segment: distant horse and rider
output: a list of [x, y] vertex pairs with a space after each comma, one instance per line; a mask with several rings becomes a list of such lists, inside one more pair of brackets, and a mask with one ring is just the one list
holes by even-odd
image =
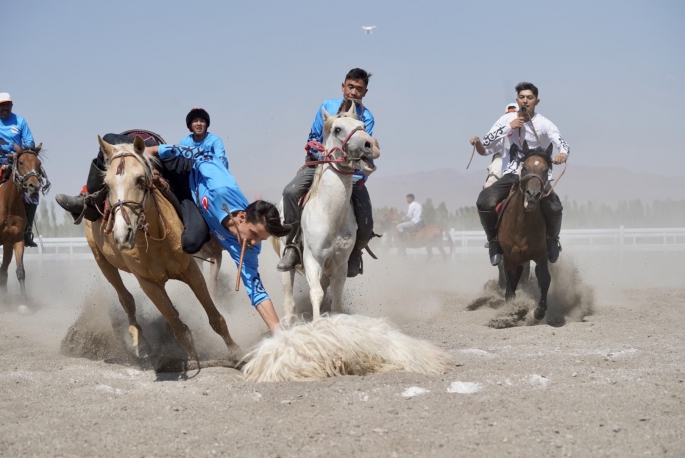
[[26, 277], [23, 258], [25, 246], [25, 228], [27, 224], [27, 210], [26, 199], [37, 200], [41, 191], [44, 196], [50, 188], [50, 184], [40, 158], [41, 154], [42, 144], [35, 147], [23, 149], [15, 144], [15, 153], [10, 156], [11, 165], [4, 170], [0, 179], [0, 243], [3, 247], [3, 256], [0, 268], [0, 290], [6, 295], [7, 289], [8, 269], [14, 255], [16, 266], [16, 273], [20, 286], [21, 301], [25, 302], [27, 298], [25, 282]]

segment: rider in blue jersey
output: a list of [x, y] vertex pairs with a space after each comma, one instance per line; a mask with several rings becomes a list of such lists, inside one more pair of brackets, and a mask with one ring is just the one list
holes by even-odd
[[[198, 147], [165, 144], [146, 148], [148, 154], [158, 154], [162, 161], [174, 160], [178, 163], [185, 163], [183, 169], [189, 171], [186, 177], [195, 206], [193, 207], [198, 216], [203, 219], [216, 239], [229, 253], [238, 266], [241, 253], [241, 240], [246, 240], [249, 247], [244, 254], [243, 266], [240, 274], [251, 302], [272, 332], [276, 332], [280, 327], [279, 320], [272, 303], [262, 284], [258, 270], [258, 258], [261, 248], [261, 242], [271, 236], [282, 237], [291, 231], [281, 224], [279, 212], [273, 204], [259, 200], [250, 205], [225, 165], [225, 157]], [[201, 234], [197, 243], [201, 245], [205, 240]]]
[[[0, 165], [3, 175], [10, 167], [10, 154], [15, 153], [14, 145], [16, 144], [22, 148], [30, 148], [35, 147], [35, 143], [29, 127], [25, 119], [18, 115], [12, 113], [13, 103], [9, 93], [0, 93]], [[26, 212], [26, 226], [24, 232], [24, 243], [26, 247], [38, 247], [33, 240], [32, 228], [36, 211], [38, 204], [38, 199], [26, 201], [29, 197], [25, 196], [24, 200]]]
[[[315, 174], [316, 166], [306, 166], [301, 169], [294, 178], [285, 188], [283, 192], [283, 210], [285, 223], [291, 226], [291, 231], [286, 240], [286, 247], [282, 258], [277, 265], [278, 271], [288, 271], [294, 268], [301, 262], [298, 249], [299, 241], [301, 209], [298, 202], [311, 188]], [[365, 130], [369, 135], [373, 135], [374, 123], [374, 118], [370, 111], [362, 105], [361, 101], [368, 91], [368, 80], [372, 75], [361, 69], [356, 68], [349, 71], [342, 85], [343, 99], [337, 99], [325, 100], [316, 114], [308, 140], [323, 143], [323, 124], [322, 109], [326, 109], [327, 113], [339, 113], [349, 110], [353, 100], [357, 102], [357, 116], [365, 125]], [[354, 176], [354, 182], [351, 200], [353, 205], [357, 222], [356, 242], [348, 262], [347, 277], [354, 277], [361, 273], [361, 265], [362, 249], [366, 247], [373, 235], [373, 227], [372, 208], [368, 191], [365, 183], [367, 178], [361, 171], [357, 171]], [[305, 161], [320, 160], [320, 154], [311, 149]]]
[[[177, 161], [174, 157], [162, 161], [163, 169], [163, 175], [170, 183], [173, 191], [181, 205], [181, 216], [185, 227], [182, 237], [182, 246], [184, 251], [192, 254], [198, 252], [201, 248], [209, 234], [207, 226], [194, 209], [195, 205], [189, 189], [187, 176], [190, 171], [188, 164], [182, 161]], [[91, 221], [97, 220], [100, 216], [97, 207], [103, 204], [105, 198], [104, 183], [105, 159], [99, 150], [98, 155], [91, 165], [85, 192], [77, 196], [71, 196], [60, 194], [55, 197], [61, 207], [72, 213], [76, 222], [80, 222], [80, 215]], [[213, 153], [224, 167], [228, 170], [228, 163], [224, 146], [222, 140], [217, 136], [206, 131], [211, 122], [208, 112], [201, 108], [194, 108], [186, 115], [186, 125], [191, 133], [180, 141], [179, 146], [198, 148]], [[133, 137], [115, 134], [108, 134], [102, 139], [107, 143], [112, 144], [133, 143]], [[146, 140], [146, 144], [149, 148], [157, 143], [152, 140]]]

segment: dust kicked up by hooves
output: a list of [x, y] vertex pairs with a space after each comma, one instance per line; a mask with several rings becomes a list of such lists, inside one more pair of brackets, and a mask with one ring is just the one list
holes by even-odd
[[[567, 322], [582, 321], [584, 317], [592, 314], [594, 305], [594, 289], [585, 283], [571, 260], [563, 257], [558, 263], [550, 264], [550, 272], [552, 280], [548, 296], [548, 309], [544, 318], [540, 323], [561, 326]], [[526, 325], [530, 325], [538, 323], [532, 318], [532, 312], [537, 306], [540, 296], [537, 280], [533, 274], [528, 280], [522, 279], [517, 290], [517, 294], [515, 299], [507, 303], [504, 297], [504, 290], [500, 288], [497, 279], [490, 280], [484, 284], [484, 294], [471, 302], [465, 309], [472, 311], [484, 307], [489, 307], [496, 310], [495, 316], [488, 322], [488, 326], [495, 328], [505, 328]]]

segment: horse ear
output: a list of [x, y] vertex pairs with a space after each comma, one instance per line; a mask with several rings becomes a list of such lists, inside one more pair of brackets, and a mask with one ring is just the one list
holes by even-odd
[[321, 109], [322, 115], [322, 119], [323, 117], [324, 122], [331, 116], [325, 109], [325, 108], [322, 107]]
[[42, 148], [42, 143], [40, 143], [36, 148], [35, 146], [34, 150], [36, 153], [40, 153], [40, 152]]
[[522, 151], [526, 153], [529, 151], [529, 147], [526, 140], [524, 140], [523, 145]]
[[14, 149], [16, 153], [20, 153], [22, 150], [20, 146], [16, 143], [14, 143]]
[[551, 157], [551, 155], [553, 151], [553, 145], [554, 144], [550, 143], [546, 150], [546, 154]]
[[356, 105], [352, 100], [350, 108], [347, 112], [350, 116], [352, 116], [356, 117]]
[[103, 154], [108, 161], [112, 158], [111, 157], [115, 152], [113, 146], [106, 142], [98, 135], [98, 141], [100, 146], [101, 152], [102, 150]]
[[143, 139], [140, 136], [136, 135], [136, 136], [133, 143], [134, 149], [135, 154], [143, 155], [143, 154], [145, 150], [145, 143]]

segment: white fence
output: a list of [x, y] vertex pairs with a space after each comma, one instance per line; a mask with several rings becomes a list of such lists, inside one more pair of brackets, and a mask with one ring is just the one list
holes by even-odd
[[[626, 229], [622, 227], [615, 229], [601, 229], [561, 230], [561, 242], [564, 249], [575, 251], [589, 252], [662, 251], [685, 251], [685, 228], [664, 228]], [[37, 249], [25, 249], [25, 260], [54, 261], [77, 260], [92, 260], [93, 256], [84, 237], [77, 238], [44, 238]], [[454, 243], [455, 248], [454, 253], [458, 254], [481, 253], [486, 240], [483, 231], [461, 231], [449, 230], [450, 234]], [[426, 254], [426, 249], [407, 249], [408, 254]], [[386, 237], [380, 239], [381, 244], [389, 243]]]

